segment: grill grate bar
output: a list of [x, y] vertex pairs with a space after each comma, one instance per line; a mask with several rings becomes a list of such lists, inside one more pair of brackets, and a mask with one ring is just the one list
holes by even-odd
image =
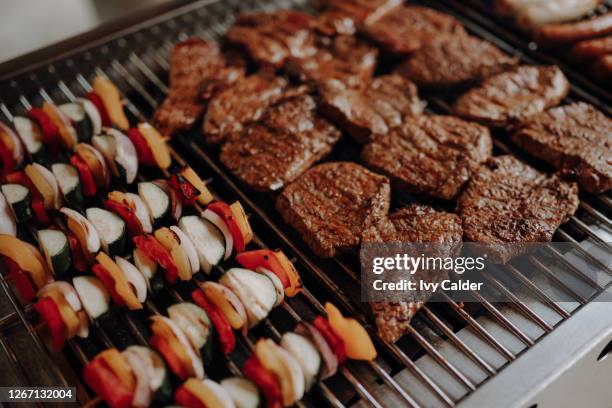
[[[573, 298], [581, 304], [584, 304], [585, 302], [584, 298], [578, 294], [572, 289], [558, 278], [550, 269], [536, 258], [530, 255], [529, 260], [530, 262], [549, 279], [562, 290]], [[587, 277], [587, 275], [579, 274], [579, 276], [583, 277]]]

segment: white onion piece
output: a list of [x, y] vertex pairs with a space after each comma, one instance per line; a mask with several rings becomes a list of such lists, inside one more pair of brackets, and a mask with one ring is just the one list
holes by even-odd
[[72, 285], [66, 282], [62, 281], [56, 281], [46, 285], [38, 291], [37, 296], [40, 298], [45, 296], [51, 291], [55, 290], [62, 294], [69, 306], [76, 312], [82, 310], [82, 305], [80, 300], [78, 294]]
[[323, 364], [320, 375], [323, 380], [332, 376], [337, 372], [338, 366], [338, 359], [321, 333], [315, 327], [310, 324], [305, 322], [300, 322], [293, 331], [296, 333], [311, 339], [317, 348], [322, 359]]
[[205, 293], [207, 289], [218, 290], [223, 294], [226, 299], [231, 305], [236, 312], [241, 318], [245, 323], [242, 327], [242, 333], [246, 335], [248, 331], [248, 320], [247, 313], [245, 307], [238, 296], [231, 290], [225, 286], [215, 282], [209, 281], [198, 284]]
[[87, 248], [89, 252], [95, 254], [99, 251], [101, 246], [101, 242], [98, 234], [94, 226], [84, 217], [79, 213], [69, 208], [64, 207], [60, 209], [60, 212], [71, 218], [85, 229], [87, 233]]
[[210, 333], [211, 323], [208, 316], [204, 310], [192, 303], [184, 302], [170, 306], [167, 311], [169, 318], [181, 328], [189, 339], [191, 344], [197, 353], [202, 348], [210, 338]]
[[93, 135], [100, 135], [102, 128], [102, 122], [100, 114], [97, 109], [95, 105], [89, 100], [85, 98], [76, 98], [76, 101], [82, 106], [90, 120], [91, 120], [92, 124]]
[[15, 217], [12, 209], [10, 205], [3, 194], [0, 191], [0, 234], [8, 234], [6, 235], [16, 236], [17, 230], [17, 226]]
[[115, 261], [121, 270], [123, 274], [127, 281], [131, 284], [134, 289], [137, 298], [140, 303], [144, 303], [146, 299], [147, 293], [147, 285], [144, 277], [142, 273], [131, 263], [122, 257], [116, 256]]
[[209, 379], [204, 379], [203, 382], [208, 388], [208, 390], [215, 394], [216, 399], [220, 402], [223, 408], [235, 408], [235, 405], [232, 399], [226, 390], [221, 385], [216, 382]]
[[150, 358], [146, 358], [140, 353], [132, 349], [132, 345], [121, 353], [131, 367], [136, 379], [136, 384], [132, 401], [132, 405], [135, 407], [147, 407], [150, 405], [152, 398], [152, 391], [150, 385], [150, 375], [153, 371], [153, 365]]
[[271, 271], [261, 266], [256, 268], [256, 272], [261, 273], [267, 276], [273, 283], [276, 290], [277, 298], [275, 303], [275, 307], [281, 304], [284, 300], [284, 289], [283, 285], [278, 276]]
[[37, 163], [33, 163], [32, 165], [34, 169], [39, 172], [51, 187], [52, 187], [54, 196], [53, 201], [53, 205], [56, 210], [61, 208], [63, 203], [63, 196], [59, 187], [58, 181], [53, 173], [49, 170], [43, 166]]
[[138, 173], [138, 159], [136, 150], [132, 142], [125, 134], [114, 128], [105, 128], [104, 131], [115, 139], [115, 155], [116, 153], [115, 161], [123, 167], [126, 173], [126, 180], [128, 184], [133, 183]]
[[25, 153], [21, 140], [13, 130], [8, 126], [1, 122], [0, 123], [0, 130], [6, 134], [11, 138], [14, 148], [12, 152], [14, 158], [17, 164], [21, 164], [23, 162]]
[[200, 269], [199, 257], [195, 248], [190, 238], [177, 226], [174, 225], [169, 227], [178, 237], [180, 241], [182, 247], [185, 251], [188, 257], [190, 263], [191, 269], [193, 274], [197, 273]]
[[225, 251], [224, 260], [226, 260], [231, 256], [233, 248], [233, 238], [230, 231], [228, 227], [219, 215], [212, 211], [208, 209], [202, 212], [201, 217], [209, 221], [219, 229], [223, 234], [226, 246]]
[[183, 346], [191, 361], [192, 367], [195, 374], [195, 377], [200, 379], [204, 378], [204, 369], [202, 361], [196, 354], [185, 334], [172, 320], [166, 317], [157, 315], [150, 318], [153, 320], [161, 320], [170, 327], [173, 333], [179, 342]]
[[129, 204], [133, 205], [135, 210], [135, 214], [139, 221], [145, 233], [152, 233], [153, 230], [151, 220], [151, 216], [148, 208], [144, 202], [139, 195], [132, 193], [124, 193], [124, 195]]

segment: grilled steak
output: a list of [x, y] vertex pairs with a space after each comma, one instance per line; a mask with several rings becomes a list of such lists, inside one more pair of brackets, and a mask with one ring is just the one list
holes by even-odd
[[230, 134], [242, 131], [244, 124], [259, 119], [269, 105], [279, 101], [288, 85], [285, 79], [264, 74], [256, 74], [240, 80], [217, 94], [210, 100], [204, 120], [203, 127], [205, 142], [209, 144], [217, 144], [226, 140]]
[[543, 113], [538, 115], [517, 133], [513, 135], [512, 140], [532, 155], [544, 160], [566, 172], [574, 172], [582, 188], [591, 193], [603, 192], [612, 188], [612, 120], [589, 104], [580, 102], [550, 109]]
[[374, 221], [386, 215], [390, 204], [390, 186], [387, 178], [372, 172], [357, 164], [348, 162], [323, 163], [310, 169], [293, 183], [286, 187], [277, 199], [276, 206], [285, 221], [297, 230], [314, 253], [323, 258], [333, 257], [337, 252], [350, 249], [359, 245], [362, 232]]
[[358, 26], [366, 22], [374, 21], [383, 15], [401, 5], [402, 0], [327, 0], [322, 2], [321, 11], [317, 19], [317, 29], [324, 34], [329, 36], [337, 34], [354, 35]]
[[442, 199], [453, 199], [481, 164], [492, 155], [492, 143], [489, 131], [486, 127], [450, 116], [424, 115], [409, 119], [402, 125], [391, 130], [386, 134], [378, 136], [374, 141], [365, 146], [362, 152], [362, 159], [367, 166], [378, 172], [388, 175], [398, 188]]
[[226, 38], [229, 43], [239, 46], [247, 50], [253, 61], [260, 65], [275, 68], [281, 68], [289, 57], [302, 58], [312, 55], [315, 50], [314, 44], [315, 36], [311, 29], [314, 25], [314, 19], [309, 15], [301, 12], [290, 10], [283, 10], [272, 13], [263, 12], [240, 15], [226, 33]]
[[[255, 190], [277, 190], [295, 179], [317, 161], [329, 153], [341, 136], [340, 132], [327, 121], [316, 114], [316, 105], [312, 96], [305, 94], [286, 97], [266, 111], [259, 121], [246, 125], [243, 131], [230, 138], [222, 147], [220, 158], [224, 165], [240, 179]], [[295, 89], [292, 93], [298, 93]]]
[[518, 64], [518, 58], [509, 56], [504, 53], [494, 45], [486, 41], [467, 35], [459, 35], [457, 36], [445, 36], [422, 47], [410, 56], [408, 60], [396, 69], [399, 74], [413, 81], [420, 87], [433, 87], [437, 88], [475, 83], [496, 74], [509, 70]]
[[321, 39], [316, 53], [312, 57], [290, 59], [286, 68], [288, 72], [302, 82], [310, 83], [319, 89], [326, 80], [337, 79], [351, 87], [355, 87], [365, 82], [369, 82], [376, 66], [378, 50], [357, 37], [341, 35], [331, 39], [326, 37]]
[[511, 247], [500, 245], [506, 243], [547, 242], [551, 240], [555, 230], [575, 212], [579, 203], [577, 184], [561, 181], [556, 175], [552, 176], [539, 172], [510, 155], [494, 157], [488, 160], [470, 180], [458, 200], [458, 209], [462, 219], [465, 240], [499, 245], [488, 257], [494, 262], [505, 263], [513, 257], [521, 254], [525, 249], [516, 244]]
[[521, 66], [515, 70], [493, 76], [484, 81], [480, 87], [473, 88], [461, 96], [454, 105], [454, 110], [457, 115], [492, 126], [500, 127], [512, 125], [522, 122], [552, 106], [557, 105], [569, 93], [569, 84], [563, 72], [557, 66]]
[[171, 134], [177, 131], [189, 129], [202, 114], [205, 108], [206, 99], [212, 95], [217, 90], [242, 77], [244, 73], [244, 68], [240, 66], [229, 66], [216, 44], [199, 39], [189, 39], [175, 45], [171, 55], [169, 79], [170, 89], [165, 100], [156, 111], [153, 120], [157, 128], [164, 134]]
[[323, 113], [354, 138], [361, 143], [365, 143], [380, 135], [385, 134], [392, 128], [400, 125], [408, 118], [421, 114], [426, 104], [419, 99], [416, 85], [398, 75], [389, 75], [376, 78], [362, 89], [351, 89], [341, 82], [336, 80], [327, 81], [320, 90], [322, 101], [321, 109]]
[[450, 15], [444, 14], [427, 7], [415, 6], [403, 6], [365, 25], [362, 31], [366, 36], [378, 44], [386, 51], [392, 54], [404, 56], [416, 51], [423, 46], [433, 41], [438, 37], [444, 35], [462, 35], [466, 33], [460, 22]]
[[[435, 256], [448, 257], [455, 255], [461, 247], [462, 228], [460, 219], [457, 215], [436, 211], [430, 207], [419, 205], [410, 205], [386, 217], [382, 218], [365, 230], [362, 237], [362, 242], [372, 242], [437, 243]], [[406, 332], [412, 318], [433, 293], [419, 290], [410, 292], [405, 301], [372, 302], [371, 304], [379, 334], [384, 340], [392, 343], [396, 341]], [[429, 270], [419, 270], [412, 276], [415, 281], [440, 282], [448, 276], [445, 271]]]

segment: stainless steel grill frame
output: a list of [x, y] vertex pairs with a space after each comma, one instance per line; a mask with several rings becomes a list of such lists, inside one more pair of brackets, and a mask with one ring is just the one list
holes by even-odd
[[[213, 153], [198, 144], [197, 131], [172, 139], [173, 159], [178, 166], [188, 162], [203, 175], [210, 175], [215, 195], [227, 199], [239, 198], [246, 208], [257, 235], [256, 246], [282, 247], [297, 265], [308, 289], [303, 295], [290, 300], [250, 335], [240, 339], [240, 348], [227, 362], [227, 372], [236, 373], [256, 338], [263, 335], [274, 338], [298, 321], [322, 312], [321, 300], [331, 300], [363, 323], [372, 335], [381, 354], [375, 362], [368, 364], [349, 363], [335, 379], [323, 383], [300, 404], [310, 406], [368, 404], [374, 406], [453, 406], [487, 402], [507, 406], [527, 402], [525, 391], [538, 389], [529, 379], [530, 361], [549, 354], [573, 325], [581, 330], [575, 341], [563, 340], [567, 351], [560, 363], [571, 362], [576, 353], [597, 347], [609, 340], [612, 329], [612, 304], [591, 302], [601, 291], [610, 290], [612, 271], [583, 247], [585, 241], [593, 241], [611, 250], [602, 231], [612, 232], [611, 212], [612, 202], [608, 195], [583, 197], [579, 213], [558, 231], [555, 238], [573, 244], [577, 255], [585, 261], [599, 266], [604, 277], [587, 276], [564, 253], [550, 253], [563, 267], [563, 274], [550, 270], [535, 257], [530, 259], [532, 266], [548, 276], [551, 284], [575, 300], [561, 304], [553, 300], [541, 283], [530, 280], [530, 271], [509, 265], [501, 271], [524, 284], [520, 293], [510, 292], [499, 273], [486, 277], [509, 301], [496, 305], [474, 292], [475, 303], [462, 307], [446, 296], [443, 303], [430, 303], [419, 312], [408, 335], [396, 344], [385, 343], [377, 336], [368, 314], [368, 307], [359, 301], [359, 277], [354, 253], [324, 261], [313, 256], [293, 231], [278, 221], [269, 195], [251, 193], [224, 170]], [[175, 41], [194, 35], [213, 40], [220, 36], [237, 12], [256, 9], [309, 8], [306, 1], [279, 0], [275, 1], [204, 0], [187, 5], [48, 61], [40, 62], [0, 81], [0, 110], [7, 120], [44, 100], [68, 101], [90, 89], [88, 79], [98, 74], [109, 76], [124, 92], [128, 111], [133, 120], [145, 120], [162, 100], [166, 91], [167, 54]], [[50, 353], [45, 346], [30, 305], [21, 305], [6, 279], [0, 282], [9, 304], [0, 320], [0, 344], [9, 367], [21, 384], [77, 384], [82, 404], [92, 397], [78, 380], [80, 368], [98, 349], [111, 346], [124, 347], [121, 337], [103, 327], [95, 327], [90, 340], [71, 340], [65, 354]], [[142, 322], [147, 315], [159, 313], [156, 299], [147, 302], [144, 314], [117, 312], [124, 322], [125, 337], [134, 343], [145, 344], [149, 334]], [[49, 368], [49, 378], [39, 379], [25, 364], [26, 356], [18, 352], [9, 333], [16, 329], [24, 329], [39, 358], [38, 364]], [[508, 52], [521, 54], [526, 62], [544, 62], [537, 53], [528, 53], [460, 15], [468, 30], [493, 42]], [[571, 99], [587, 99], [609, 113], [609, 105], [579, 81], [573, 84]], [[446, 96], [425, 95], [433, 112], [449, 112]], [[510, 152], [538, 166], [543, 167], [506, 144], [496, 137], [497, 152]], [[523, 389], [514, 387], [512, 393], [500, 393], [509, 382], [516, 381], [516, 371], [521, 370]], [[166, 301], [175, 302], [184, 298], [185, 288], [169, 288]], [[557, 374], [563, 371], [558, 362], [549, 361], [541, 371]], [[396, 205], [401, 205], [415, 198], [395, 193]], [[578, 279], [586, 289], [579, 292], [567, 279]], [[456, 15], [445, 3], [432, 5]], [[143, 177], [150, 178], [163, 175], [148, 171]]]

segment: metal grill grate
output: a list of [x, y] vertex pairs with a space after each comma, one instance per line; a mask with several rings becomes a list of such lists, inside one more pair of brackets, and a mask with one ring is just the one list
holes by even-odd
[[[303, 277], [308, 290], [301, 296], [291, 299], [251, 334], [240, 339], [240, 349], [218, 368], [220, 373], [236, 373], [256, 338], [263, 336], [275, 338], [301, 320], [322, 312], [321, 301], [331, 299], [366, 326], [381, 353], [377, 361], [367, 364], [350, 363], [334, 378], [323, 383], [299, 404], [309, 406], [367, 404], [374, 406], [454, 406], [565, 320], [612, 283], [612, 270], [584, 249], [585, 242], [592, 241], [610, 249], [602, 232], [612, 233], [611, 213], [612, 201], [608, 195], [583, 197], [579, 213], [557, 232], [555, 239], [573, 244], [577, 256], [601, 269], [603, 277], [585, 275], [574, 260], [558, 252], [550, 252], [564, 272], [551, 271], [537, 257], [530, 258], [531, 266], [546, 275], [557, 289], [569, 295], [575, 302], [555, 303], [539, 282], [531, 282], [529, 270], [509, 265], [485, 277], [508, 300], [508, 304], [495, 304], [473, 292], [475, 303], [462, 307], [443, 294], [445, 302], [429, 304], [419, 312], [408, 334], [396, 344], [385, 343], [378, 337], [369, 317], [367, 305], [360, 303], [359, 276], [355, 252], [329, 260], [319, 260], [305, 247], [297, 234], [279, 222], [270, 194], [252, 194], [225, 171], [212, 151], [202, 148], [195, 133], [176, 137], [172, 142], [174, 163], [180, 166], [187, 161], [203, 175], [210, 175], [215, 194], [227, 200], [237, 198], [245, 205], [255, 232], [257, 246], [280, 247], [291, 257]], [[7, 120], [46, 100], [61, 102], [72, 100], [90, 89], [89, 79], [98, 74], [109, 76], [125, 93], [128, 111], [134, 122], [148, 118], [166, 94], [167, 55], [174, 42], [195, 34], [213, 40], [223, 33], [235, 14], [243, 10], [291, 8], [309, 8], [305, 1], [231, 1], [200, 1], [162, 16], [142, 26], [5, 80], [1, 85], [0, 109]], [[143, 313], [116, 311], [121, 330], [115, 332], [96, 326], [88, 340], [70, 340], [68, 350], [62, 355], [49, 353], [40, 337], [31, 305], [20, 305], [6, 279], [0, 283], [10, 304], [0, 320], [0, 345], [17, 381], [24, 384], [78, 384], [80, 402], [92, 397], [78, 380], [82, 365], [98, 351], [112, 345], [121, 348], [131, 344], [146, 344], [149, 334], [145, 320], [148, 315], [156, 314], [163, 304], [180, 301], [193, 285], [168, 289], [161, 299], [148, 300]], [[17, 329], [24, 330], [36, 353], [35, 362], [48, 368], [48, 378], [41, 379], [25, 364], [29, 357], [20, 353], [10, 334]], [[508, 52], [521, 53], [529, 63], [531, 54], [516, 48], [469, 21], [462, 19], [470, 31], [496, 43]], [[592, 100], [601, 107], [608, 108], [588, 87], [574, 86], [571, 98]], [[447, 97], [425, 95], [433, 112], [448, 112]], [[341, 144], [329, 159], [350, 158], [357, 147], [348, 141]], [[537, 166], [543, 166], [505, 145], [498, 136], [495, 141], [497, 152], [510, 152]], [[522, 282], [522, 291], [516, 294], [506, 286], [504, 274]], [[396, 194], [397, 207], [415, 198]], [[148, 179], [164, 176], [150, 171], [142, 175]], [[582, 281], [583, 290], [576, 290], [573, 280]]]

